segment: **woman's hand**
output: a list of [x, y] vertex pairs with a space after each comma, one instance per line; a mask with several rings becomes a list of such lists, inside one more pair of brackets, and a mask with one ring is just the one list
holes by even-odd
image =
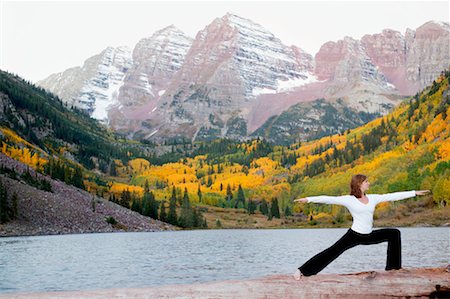
[[422, 195], [426, 195], [426, 194], [430, 193], [430, 190], [418, 190], [420, 191], [415, 191], [416, 196]]
[[301, 198], [299, 199], [295, 199], [294, 202], [307, 203], [308, 201], [308, 199], [306, 198]]

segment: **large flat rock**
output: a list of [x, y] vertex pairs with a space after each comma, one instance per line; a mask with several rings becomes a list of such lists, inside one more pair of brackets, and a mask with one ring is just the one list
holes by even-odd
[[299, 281], [294, 280], [292, 275], [276, 275], [244, 280], [235, 280], [185, 285], [173, 285], [144, 288], [97, 290], [93, 291], [58, 292], [9, 294], [0, 296], [0, 298], [128, 298], [309, 298], [412, 298], [450, 298], [450, 273], [448, 268], [433, 268], [431, 269], [404, 269], [395, 271], [379, 272], [366, 272], [351, 274], [322, 274], [303, 278]]

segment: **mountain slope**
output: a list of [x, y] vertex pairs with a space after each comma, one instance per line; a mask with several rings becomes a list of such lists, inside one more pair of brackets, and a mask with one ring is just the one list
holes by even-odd
[[[0, 236], [41, 235], [76, 233], [91, 233], [129, 231], [159, 231], [175, 228], [171, 225], [149, 218], [98, 197], [79, 189], [30, 170], [28, 166], [14, 160], [0, 153], [0, 163], [1, 167], [0, 178], [1, 184], [6, 188], [8, 196], [12, 198], [14, 193], [17, 198], [17, 215], [15, 219], [0, 225]], [[24, 174], [29, 172], [32, 178], [48, 181], [50, 191], [41, 189], [31, 185], [24, 179]], [[8, 205], [12, 205], [12, 199]]]
[[[194, 140], [209, 140], [219, 137], [226, 137], [238, 139], [246, 138], [264, 124], [270, 118], [279, 115], [293, 105], [306, 103], [322, 98], [334, 102], [339, 99], [356, 114], [360, 112], [371, 114], [386, 114], [406, 96], [412, 95], [431, 83], [450, 63], [449, 44], [450, 32], [448, 23], [431, 21], [414, 30], [408, 29], [405, 34], [387, 29], [378, 34], [365, 35], [360, 41], [347, 37], [338, 41], [325, 43], [314, 57], [295, 46], [287, 46], [262, 26], [244, 18], [232, 14], [228, 14], [215, 20], [198, 33], [194, 40], [186, 36], [177, 28], [170, 26], [154, 33], [151, 37], [142, 39], [135, 47], [131, 58], [114, 48], [86, 61], [85, 66], [51, 76], [38, 84], [56, 93], [65, 101], [85, 109], [95, 118], [103, 118], [108, 115], [107, 121], [112, 128], [132, 138], [163, 141], [175, 137], [182, 137]], [[295, 135], [286, 135], [288, 140], [299, 139]], [[310, 139], [318, 135], [314, 133], [302, 137]], [[301, 131], [302, 127], [296, 126], [292, 132]], [[298, 126], [309, 120], [299, 120]], [[329, 131], [338, 131], [336, 127]]]
[[363, 125], [381, 115], [381, 111], [373, 113], [369, 113], [348, 108], [340, 98], [336, 101], [327, 101], [323, 99], [319, 99], [311, 102], [297, 104], [290, 107], [279, 115], [272, 117], [259, 128], [250, 136], [258, 136], [274, 142], [281, 145], [288, 145], [300, 141], [312, 140], [321, 138], [321, 137], [343, 132], [349, 129]]
[[117, 141], [115, 136], [84, 112], [67, 108], [58, 98], [14, 75], [1, 71], [0, 78], [0, 230], [1, 236], [124, 231], [151, 231], [173, 229], [172, 226], [144, 216], [99, 197], [101, 191], [98, 185], [104, 184], [102, 171], [107, 173], [118, 158], [125, 162], [136, 153], [141, 153], [137, 146], [132, 147], [128, 144]]
[[182, 67], [187, 53], [192, 44], [193, 40], [173, 25], [155, 32], [151, 37], [140, 40], [133, 49], [133, 64], [126, 75], [118, 96], [118, 101], [117, 105], [112, 104], [105, 111], [108, 115], [109, 124], [116, 130], [126, 132], [130, 132], [130, 128], [136, 127], [136, 121], [142, 122], [149, 119], [158, 106], [160, 99], [164, 94], [177, 71]]
[[16, 131], [21, 137], [36, 145], [50, 155], [59, 155], [63, 153], [68, 159], [82, 164], [89, 169], [99, 164], [109, 164], [113, 158], [128, 159], [129, 153], [137, 153], [136, 149], [122, 144], [116, 140], [117, 138], [103, 126], [82, 111], [70, 109], [56, 96], [32, 85], [20, 78], [0, 70], [0, 101], [2, 108], [0, 115], [1, 125]]
[[157, 111], [149, 117], [163, 127], [155, 127], [155, 137], [180, 135], [199, 140], [221, 136], [238, 137], [247, 135], [246, 120], [252, 99], [262, 93], [280, 88], [280, 81], [295, 81], [298, 85], [311, 79], [311, 75], [305, 67], [311, 57], [306, 55], [299, 48], [297, 51], [282, 44], [280, 40], [260, 25], [232, 14], [228, 14], [221, 18], [217, 18], [203, 30], [198, 33], [195, 40], [186, 56], [184, 64], [174, 77], [163, 97]]
[[74, 106], [87, 111], [93, 118], [101, 120], [107, 120], [107, 108], [118, 103], [119, 90], [124, 83], [124, 77], [133, 64], [131, 54], [131, 50], [126, 47], [121, 47], [115, 48], [109, 47], [99, 54], [87, 59], [82, 67], [76, 67], [69, 69], [62, 73], [53, 74], [37, 84], [56, 94], [70, 106]]
[[[433, 198], [435, 202], [444, 206], [450, 202], [449, 184], [450, 168], [450, 99], [449, 84], [450, 72], [446, 70], [431, 86], [402, 104], [390, 114], [367, 124], [343, 135], [337, 135], [304, 145], [297, 153], [300, 157], [295, 166], [296, 170], [305, 174], [305, 168], [309, 168], [308, 173], [310, 178], [301, 180], [294, 188], [299, 195], [332, 194], [346, 194], [350, 174], [367, 173], [371, 179], [372, 185], [371, 192], [376, 193], [392, 192], [408, 189], [429, 189], [433, 191]], [[314, 150], [314, 155], [302, 156]]]
[[[263, 211], [264, 202], [269, 203], [277, 199], [281, 213], [287, 215], [293, 210], [298, 214], [285, 219], [301, 225], [342, 225], [347, 220], [344, 210], [334, 206], [293, 205], [292, 200], [301, 196], [326, 194], [333, 195], [348, 194], [348, 182], [353, 174], [362, 173], [369, 175], [373, 194], [410, 190], [431, 189], [432, 196], [397, 203], [380, 205], [375, 217], [382, 217], [392, 224], [399, 220], [406, 224], [417, 222], [439, 224], [449, 222], [450, 184], [450, 97], [449, 86], [450, 72], [446, 71], [431, 86], [404, 102], [391, 113], [354, 129], [308, 142], [299, 142], [286, 146], [272, 146], [265, 141], [257, 140], [239, 143], [228, 140], [218, 140], [201, 144], [194, 153], [194, 157], [187, 157], [176, 162], [159, 165], [152, 165], [139, 159], [130, 161], [124, 176], [133, 178], [126, 184], [113, 184], [110, 191], [119, 192], [127, 188], [142, 188], [145, 181], [156, 186], [155, 195], [157, 199], [170, 198], [174, 186], [178, 194], [188, 194], [189, 199], [195, 204], [216, 206], [224, 209], [239, 207], [248, 209], [249, 213], [252, 205]], [[237, 222], [237, 227], [254, 227], [262, 224], [250, 215], [244, 224]], [[340, 115], [333, 113], [336, 121], [341, 121]], [[231, 218], [221, 218], [220, 223], [225, 222]], [[425, 218], [432, 216], [437, 218], [432, 221]], [[214, 214], [206, 216], [214, 220]], [[244, 195], [238, 193], [241, 187]], [[401, 205], [399, 211], [394, 207]], [[309, 216], [316, 220], [310, 222]]]

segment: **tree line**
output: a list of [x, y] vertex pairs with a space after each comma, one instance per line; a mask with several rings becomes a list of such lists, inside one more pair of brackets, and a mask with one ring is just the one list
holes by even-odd
[[[172, 195], [167, 206], [166, 200], [158, 201], [155, 197], [149, 186], [148, 181], [145, 182], [143, 197], [140, 197], [128, 190], [124, 190], [118, 198], [112, 193], [110, 197], [110, 201], [114, 202], [124, 207], [140, 213], [142, 215], [178, 226], [185, 228], [207, 228], [207, 221], [203, 216], [200, 209], [191, 205], [187, 189], [185, 189], [183, 196], [179, 196], [179, 193], [174, 186], [172, 190]], [[177, 207], [181, 211], [179, 216], [177, 212]]]
[[8, 195], [8, 191], [2, 180], [0, 178], [0, 224], [3, 224], [16, 219], [18, 218], [18, 197], [16, 193], [14, 192], [11, 197], [11, 200], [9, 200]]

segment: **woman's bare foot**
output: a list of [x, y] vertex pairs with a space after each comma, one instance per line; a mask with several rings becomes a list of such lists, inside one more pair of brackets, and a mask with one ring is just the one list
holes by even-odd
[[293, 274], [295, 280], [299, 281], [303, 276], [304, 278], [304, 276], [300, 271], [298, 268], [297, 270], [294, 274], [294, 276]]

